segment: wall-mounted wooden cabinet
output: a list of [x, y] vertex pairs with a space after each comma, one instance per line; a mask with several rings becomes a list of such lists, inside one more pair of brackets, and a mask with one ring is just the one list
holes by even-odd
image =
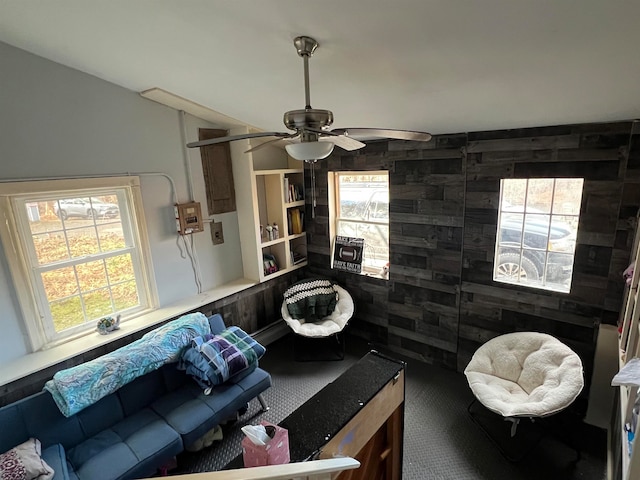
[[[638, 438], [640, 426], [637, 409], [637, 402], [640, 402], [640, 388], [631, 386], [620, 386], [618, 393], [618, 402], [616, 403], [609, 435], [608, 472], [608, 478], [625, 480], [640, 479], [640, 442]], [[622, 327], [619, 342], [619, 362], [621, 370], [631, 359], [640, 357], [640, 304], [638, 304], [638, 289], [640, 277], [640, 250], [639, 246], [640, 228], [636, 232], [632, 254], [633, 273], [631, 280], [625, 291], [621, 322]], [[637, 437], [630, 441], [634, 435], [629, 432], [630, 428]]]
[[284, 150], [276, 147], [266, 146], [250, 153], [243, 152], [256, 145], [248, 142], [235, 142], [231, 144], [236, 191], [238, 218], [245, 278], [261, 282], [302, 267], [307, 264], [307, 247], [304, 213], [304, 171], [301, 163], [289, 158]]

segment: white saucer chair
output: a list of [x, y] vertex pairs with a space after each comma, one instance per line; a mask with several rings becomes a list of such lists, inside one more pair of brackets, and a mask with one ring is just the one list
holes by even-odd
[[[285, 301], [283, 301], [281, 308], [281, 316], [296, 335], [310, 339], [326, 339], [332, 337], [337, 345], [336, 358], [332, 359], [340, 360], [344, 359], [345, 347], [345, 342], [343, 331], [349, 321], [353, 316], [355, 308], [353, 300], [348, 291], [338, 285], [332, 285], [337, 293], [337, 301], [333, 312], [329, 315], [314, 321], [305, 321], [305, 319], [295, 319], [290, 314]], [[298, 351], [294, 336], [294, 355], [297, 360], [301, 358]]]
[[[577, 398], [584, 386], [583, 367], [580, 357], [566, 345], [551, 335], [535, 332], [518, 332], [498, 336], [483, 344], [475, 353], [464, 371], [469, 385], [475, 397], [468, 410], [474, 422], [478, 424], [509, 460], [516, 461], [516, 458], [510, 458], [484, 427], [475, 418], [471, 409], [476, 400], [491, 411], [504, 417], [506, 421], [512, 422], [511, 437], [515, 436], [519, 421], [523, 418], [535, 419], [557, 413], [569, 406]], [[525, 452], [520, 459], [529, 452]]]

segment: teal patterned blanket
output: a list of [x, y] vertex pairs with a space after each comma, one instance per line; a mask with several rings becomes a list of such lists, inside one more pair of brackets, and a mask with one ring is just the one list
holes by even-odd
[[176, 362], [179, 358], [184, 347], [189, 346], [193, 338], [211, 333], [207, 317], [201, 313], [192, 313], [181, 317], [145, 334], [142, 338], [103, 356], [68, 369], [57, 372], [45, 385], [44, 389], [50, 392], [63, 415], [69, 417], [117, 390], [134, 379], [158, 368], [167, 363]]

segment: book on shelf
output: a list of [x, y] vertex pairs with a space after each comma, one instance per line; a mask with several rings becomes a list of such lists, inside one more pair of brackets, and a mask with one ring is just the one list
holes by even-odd
[[289, 203], [291, 202], [290, 197], [290, 190], [289, 179], [285, 175], [284, 180], [284, 201], [285, 203]]
[[303, 190], [302, 186], [290, 183], [288, 178], [284, 176], [284, 199], [285, 203], [290, 203], [302, 200], [304, 199], [303, 194]]
[[292, 264], [295, 265], [303, 262], [306, 261], [306, 256], [297, 252], [293, 251], [292, 250], [291, 255]]
[[297, 208], [292, 208], [287, 211], [288, 223], [288, 228], [289, 234], [298, 234], [303, 233], [304, 229], [304, 213], [301, 209]]
[[268, 254], [264, 253], [263, 256], [263, 264], [264, 274], [267, 275], [274, 273], [278, 271], [278, 267], [276, 259], [272, 254]]
[[302, 186], [294, 184], [290, 186], [291, 192], [290, 197], [292, 202], [297, 201], [303, 200], [303, 195]]

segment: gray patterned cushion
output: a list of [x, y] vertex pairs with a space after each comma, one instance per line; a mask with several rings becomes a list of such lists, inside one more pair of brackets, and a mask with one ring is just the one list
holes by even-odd
[[38, 439], [30, 438], [29, 440], [0, 455], [0, 480], [47, 480], [52, 478], [54, 474], [53, 470], [41, 457], [41, 444]]

